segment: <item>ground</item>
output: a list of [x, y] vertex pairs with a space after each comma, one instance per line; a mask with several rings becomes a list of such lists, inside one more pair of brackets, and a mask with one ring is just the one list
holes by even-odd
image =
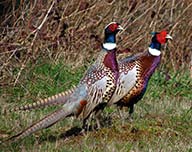
[[[50, 128], [45, 129], [25, 138], [26, 139], [10, 144], [1, 144], [1, 151], [86, 151], [192, 151], [192, 146], [191, 142], [192, 138], [192, 101], [191, 80], [188, 73], [182, 72], [183, 74], [171, 72], [169, 75], [169, 80], [167, 80], [165, 75], [161, 68], [159, 68], [150, 80], [149, 86], [145, 95], [143, 98], [135, 107], [133, 122], [126, 120], [124, 121], [120, 118], [116, 107], [111, 107], [106, 109], [104, 114], [107, 119], [103, 120], [105, 125], [99, 130], [91, 130], [84, 134], [80, 133], [81, 129], [81, 122], [79, 119], [69, 118], [58, 123]], [[1, 109], [2, 113], [0, 119], [0, 136], [2, 140], [20, 131], [36, 120], [57, 108], [57, 107], [46, 108], [42, 110], [35, 110], [31, 112], [13, 113], [5, 112], [5, 110], [17, 105], [20, 105], [35, 101], [40, 98], [50, 96], [65, 90], [73, 84], [77, 84], [82, 75], [85, 68], [71, 69], [60, 63], [53, 64], [49, 63], [43, 64], [39, 62], [36, 67], [26, 74], [25, 80], [22, 82], [23, 88], [21, 87], [4, 88], [2, 91], [2, 104]]]

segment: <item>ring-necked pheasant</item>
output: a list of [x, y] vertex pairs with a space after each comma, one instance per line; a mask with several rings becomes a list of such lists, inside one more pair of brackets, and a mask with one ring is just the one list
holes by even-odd
[[132, 56], [127, 57], [119, 61], [119, 80], [116, 87], [116, 90], [112, 98], [109, 102], [109, 105], [113, 104], [117, 104], [117, 106], [124, 107], [124, 106], [130, 108], [129, 114], [131, 115], [134, 111], [134, 104], [136, 104], [143, 96], [145, 92], [150, 78], [159, 64], [161, 59], [161, 45], [166, 43], [168, 39], [172, 39], [172, 37], [166, 32], [168, 31], [163, 31], [159, 32], [156, 32], [152, 33], [153, 35], [149, 48], [145, 51]]
[[[154, 72], [160, 62], [161, 54], [161, 45], [167, 42], [168, 39], [172, 39], [173, 38], [169, 35], [168, 35], [166, 31], [163, 31], [154, 33], [149, 48], [145, 51], [132, 56], [129, 56], [123, 59], [118, 62], [119, 68], [119, 78], [117, 84], [116, 90], [113, 96], [110, 100], [108, 104], [108, 105], [115, 104], [116, 104], [121, 107], [125, 106], [130, 108], [129, 114], [131, 115], [133, 113], [134, 109], [134, 104], [138, 102], [143, 96], [146, 90], [148, 83], [149, 80], [151, 76]], [[50, 103], [50, 105], [59, 104], [63, 104], [62, 100], [57, 100], [57, 102], [54, 101]], [[17, 110], [29, 109], [34, 106], [27, 106], [25, 107], [17, 108]], [[42, 106], [43, 105], [47, 102], [43, 102]], [[36, 104], [35, 105], [37, 108]]]
[[[17, 140], [29, 135], [41, 129], [46, 128], [54, 124], [60, 120], [65, 118], [69, 116], [78, 116], [84, 109], [83, 119], [87, 119], [91, 113], [98, 105], [109, 101], [113, 94], [115, 90], [118, 77], [118, 65], [116, 59], [116, 35], [119, 31], [124, 29], [116, 22], [112, 22], [105, 27], [105, 35], [104, 42], [102, 46], [102, 50], [94, 64], [90, 67], [78, 85], [68, 93], [64, 93], [59, 95], [57, 95], [44, 101], [46, 103], [60, 102], [64, 103], [63, 107], [56, 111], [52, 113], [35, 123], [30, 126], [18, 134], [8, 139]], [[29, 108], [39, 106], [44, 104], [33, 104], [35, 105], [29, 106]], [[19, 108], [15, 110], [28, 109], [27, 105], [25, 108]]]

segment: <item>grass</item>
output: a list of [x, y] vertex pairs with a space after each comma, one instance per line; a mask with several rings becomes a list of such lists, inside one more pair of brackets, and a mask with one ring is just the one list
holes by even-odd
[[[71, 118], [66, 119], [47, 129], [45, 129], [25, 138], [25, 139], [18, 142], [7, 145], [1, 144], [0, 147], [1, 151], [192, 151], [192, 146], [191, 142], [192, 138], [192, 89], [191, 91], [192, 84], [188, 73], [183, 70], [176, 73], [175, 72], [165, 73], [163, 68], [159, 68], [152, 77], [145, 95], [141, 101], [135, 106], [134, 121], [130, 122], [127, 120], [123, 123], [119, 117], [116, 107], [106, 108], [105, 113], [109, 118], [109, 124], [98, 131], [90, 131], [84, 135], [80, 134], [74, 135], [70, 133], [74, 132], [78, 132], [81, 125], [81, 121], [75, 121]], [[0, 136], [1, 140], [20, 131], [36, 120], [57, 108], [58, 107], [52, 107], [41, 110], [36, 110], [31, 112], [21, 113], [3, 113], [4, 110], [17, 105], [20, 105], [35, 101], [41, 98], [47, 97], [63, 91], [78, 83], [86, 67], [74, 68], [65, 65], [58, 61], [55, 63], [38, 60], [35, 66], [29, 64], [19, 84], [14, 87], [1, 88], [1, 109], [2, 113], [0, 117]]]

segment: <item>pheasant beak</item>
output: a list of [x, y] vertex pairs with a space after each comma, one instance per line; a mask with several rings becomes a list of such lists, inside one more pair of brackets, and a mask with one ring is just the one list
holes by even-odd
[[166, 39], [170, 39], [173, 40], [173, 39], [168, 33], [166, 36]]
[[119, 24], [117, 29], [120, 31], [124, 30], [125, 29], [121, 26]]

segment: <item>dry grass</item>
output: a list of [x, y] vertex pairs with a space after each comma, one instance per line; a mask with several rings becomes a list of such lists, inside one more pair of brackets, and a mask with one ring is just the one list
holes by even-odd
[[76, 67], [82, 64], [87, 63], [97, 56], [97, 53], [100, 49], [100, 45], [102, 38], [103, 27], [111, 21], [117, 21], [123, 25], [126, 30], [119, 35], [118, 42], [120, 49], [131, 48], [131, 53], [142, 51], [149, 43], [150, 35], [149, 33], [153, 31], [159, 31], [163, 29], [167, 29], [173, 37], [174, 39], [166, 50], [163, 60], [163, 63], [168, 70], [172, 69], [175, 70], [186, 68], [190, 69], [189, 65], [191, 58], [192, 22], [191, 11], [192, 7], [192, 3], [190, 0], [178, 1], [173, 0], [171, 1], [158, 0], [136, 1], [129, 0], [127, 1], [114, 1], [110, 0], [90, 1], [86, 0], [72, 1], [62, 0], [64, 1], [48, 1], [48, 2], [40, 0], [30, 1], [10, 1], [1, 2], [4, 11], [1, 17], [1, 23], [0, 28], [1, 32], [0, 49], [0, 75], [1, 77], [0, 82], [1, 86], [17, 84], [20, 80], [22, 76], [22, 72], [29, 63], [36, 64], [36, 60], [40, 57], [49, 57], [53, 62], [59, 59], [63, 59], [65, 63], [69, 64], [69, 63]]

